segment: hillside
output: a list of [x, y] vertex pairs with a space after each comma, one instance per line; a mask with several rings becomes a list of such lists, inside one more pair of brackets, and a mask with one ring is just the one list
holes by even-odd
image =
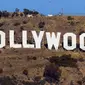
[[[0, 49], [0, 77], [1, 85], [17, 85], [12, 82], [14, 82], [21, 83], [18, 85], [45, 85], [43, 80], [48, 81], [46, 85], [50, 85], [49, 84], [50, 81], [55, 83], [55, 79], [56, 80], [59, 79], [58, 80], [60, 83], [60, 85], [85, 85], [85, 53], [77, 49], [73, 51], [67, 51], [62, 48], [62, 46], [60, 46], [58, 51], [54, 50], [48, 50], [46, 47], [46, 40], [44, 37], [42, 45], [42, 49], [39, 50], [35, 49], [23, 49], [25, 48], [19, 49], [9, 48], [9, 30], [14, 30], [15, 32], [15, 43], [22, 43], [21, 40], [22, 39], [21, 36], [22, 30], [27, 30], [28, 32], [28, 41], [29, 43], [33, 43], [33, 42], [30, 30], [35, 30], [38, 32], [41, 30], [43, 30], [47, 32], [61, 32], [62, 34], [62, 35], [67, 32], [72, 32], [78, 35], [83, 32], [85, 32], [85, 16], [54, 16], [52, 17], [42, 16], [39, 14], [36, 15], [31, 17], [23, 16], [5, 17], [7, 18], [1, 17], [0, 20], [0, 30], [4, 31], [6, 34], [6, 42], [7, 46], [2, 49]], [[58, 73], [55, 75], [58, 75], [59, 78], [54, 78], [55, 76], [51, 77], [54, 79], [52, 80], [51, 78], [47, 78], [47, 80], [44, 79], [47, 77], [50, 77], [55, 74], [52, 73]], [[7, 79], [9, 80], [9, 84], [3, 84]], [[7, 77], [5, 76], [9, 76], [12, 78]], [[55, 85], [57, 84], [53, 84]], [[49, 76], [48, 75], [49, 73]]]

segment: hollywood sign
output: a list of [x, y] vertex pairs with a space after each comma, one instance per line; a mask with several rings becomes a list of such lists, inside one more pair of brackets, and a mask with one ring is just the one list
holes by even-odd
[[[9, 30], [9, 44], [10, 48], [32, 48], [41, 49], [42, 40], [44, 36], [45, 33], [46, 37], [48, 48], [49, 49], [51, 50], [54, 45], [55, 50], [58, 50], [60, 44], [61, 36], [61, 32], [55, 32], [57, 33], [51, 32], [53, 33], [42, 31], [40, 31], [38, 35], [36, 31], [31, 31], [33, 39], [34, 39], [35, 44], [31, 44], [27, 43], [27, 31], [25, 30], [22, 31], [22, 36], [21, 34], [22, 38], [22, 41], [21, 39], [22, 43], [23, 44], [17, 44], [19, 43], [15, 44], [14, 41], [15, 41], [14, 36], [14, 30]], [[74, 50], [77, 46], [77, 36], [73, 33], [68, 32], [70, 33], [65, 33], [63, 36], [63, 48], [65, 48], [67, 50]], [[1, 40], [0, 44], [0, 48], [4, 48], [2, 47], [6, 46], [6, 34], [2, 31], [0, 31], [0, 36]], [[83, 50], [85, 50], [85, 33], [82, 33], [79, 37], [80, 48]], [[71, 38], [71, 46], [68, 45], [68, 40], [70, 36]]]

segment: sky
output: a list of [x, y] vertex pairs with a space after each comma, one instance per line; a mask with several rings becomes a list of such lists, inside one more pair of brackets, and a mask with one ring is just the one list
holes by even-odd
[[72, 15], [77, 14], [81, 14], [79, 15], [85, 14], [85, 0], [0, 0], [0, 10], [7, 10], [11, 12], [15, 11], [15, 8], [19, 8], [21, 11], [25, 8], [38, 11], [43, 14], [47, 15], [48, 14], [57, 14], [63, 10], [63, 13], [66, 14], [74, 14]]

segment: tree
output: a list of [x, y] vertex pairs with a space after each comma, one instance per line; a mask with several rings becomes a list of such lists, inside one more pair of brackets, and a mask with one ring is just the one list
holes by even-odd
[[9, 12], [5, 11], [3, 11], [2, 14], [2, 16], [6, 18], [7, 17], [9, 17]]
[[19, 11], [18, 7], [17, 9], [16, 7], [15, 12], [18, 13]]
[[30, 11], [28, 10], [30, 9], [24, 9], [23, 12], [26, 17], [27, 13], [28, 15]]
[[0, 10], [0, 19], [2, 16], [2, 12]]
[[40, 13], [36, 11], [35, 10], [33, 14], [36, 15]]
[[25, 16], [29, 14], [35, 15], [40, 14], [36, 11], [32, 11], [28, 9], [24, 9], [23, 12], [25, 15]]

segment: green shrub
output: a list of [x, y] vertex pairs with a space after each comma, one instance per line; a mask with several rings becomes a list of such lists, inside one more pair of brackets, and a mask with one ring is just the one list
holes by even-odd
[[27, 76], [28, 74], [28, 70], [26, 68], [24, 71], [23, 69], [23, 74]]
[[28, 22], [27, 21], [23, 21], [23, 24], [27, 24]]
[[70, 16], [69, 17], [68, 15], [67, 20], [73, 20], [75, 19]]
[[74, 21], [72, 21], [71, 20], [70, 25], [73, 25], [71, 26], [75, 25]]
[[4, 23], [5, 22], [0, 23], [0, 27], [1, 27], [5, 24]]

